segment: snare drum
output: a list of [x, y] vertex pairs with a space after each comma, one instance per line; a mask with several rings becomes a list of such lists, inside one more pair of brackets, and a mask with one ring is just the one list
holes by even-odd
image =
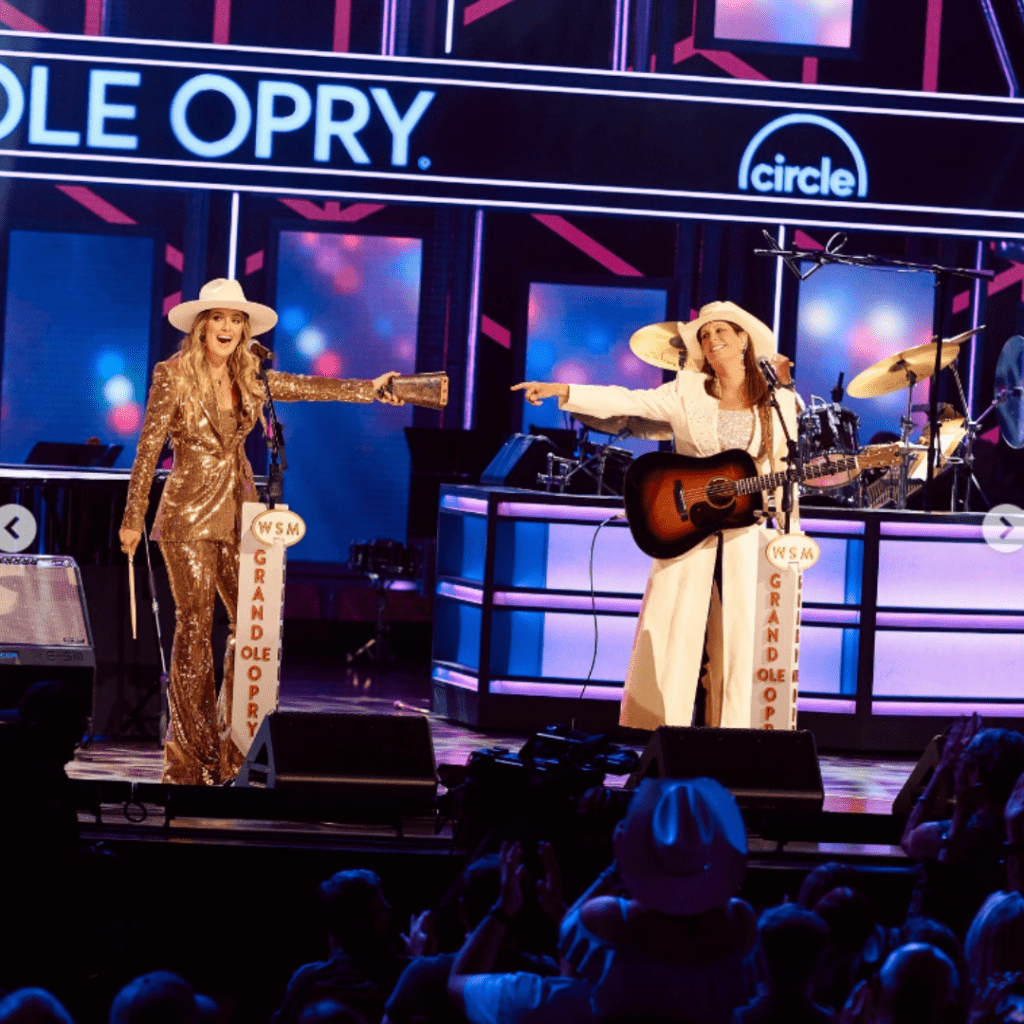
[[[856, 454], [860, 449], [858, 433], [859, 416], [836, 403], [825, 403], [813, 398], [811, 403], [798, 417], [799, 442], [802, 459], [806, 462], [825, 455], [834, 454]], [[844, 488], [858, 475], [858, 470], [852, 469], [840, 473], [806, 480], [803, 486], [816, 491], [829, 491]]]

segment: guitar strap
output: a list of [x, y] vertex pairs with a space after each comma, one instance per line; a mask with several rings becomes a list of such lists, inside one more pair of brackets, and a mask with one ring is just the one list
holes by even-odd
[[[758, 407], [761, 424], [762, 438], [762, 450], [766, 453], [769, 466], [769, 472], [773, 473], [778, 471], [774, 447], [774, 411], [771, 405], [763, 399]], [[769, 507], [770, 492], [762, 491], [763, 507], [766, 514]]]

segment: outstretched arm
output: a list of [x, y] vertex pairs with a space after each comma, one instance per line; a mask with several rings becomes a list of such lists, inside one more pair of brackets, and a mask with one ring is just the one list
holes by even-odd
[[674, 381], [652, 389], [631, 389], [619, 386], [584, 385], [530, 381], [514, 385], [511, 390], [524, 391], [526, 400], [534, 405], [539, 405], [548, 397], [558, 397], [559, 408], [571, 413], [582, 413], [605, 418], [620, 416], [633, 417], [669, 424], [678, 413], [679, 399]]
[[539, 407], [546, 398], [557, 397], [560, 403], [569, 397], [569, 388], [568, 384], [537, 382], [523, 382], [511, 387], [512, 391], [525, 391], [524, 397], [529, 404]]
[[340, 401], [358, 403], [370, 403], [377, 400], [387, 404], [397, 405], [404, 404], [385, 389], [388, 383], [399, 374], [393, 370], [373, 379], [340, 380], [332, 378], [286, 373], [278, 371], [268, 371], [267, 376], [273, 400], [284, 402], [311, 401]]

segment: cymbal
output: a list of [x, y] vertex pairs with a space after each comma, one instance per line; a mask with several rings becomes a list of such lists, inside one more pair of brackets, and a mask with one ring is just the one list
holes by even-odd
[[1022, 384], [1024, 384], [1024, 337], [1017, 335], [1007, 340], [998, 359], [995, 377], [995, 389], [998, 403], [996, 411], [1001, 433], [1007, 444], [1016, 449], [1024, 448], [1024, 402], [1022, 398]]
[[[847, 394], [856, 398], [878, 397], [908, 387], [914, 382], [931, 377], [934, 372], [937, 343], [931, 342], [885, 357], [859, 373], [847, 386]], [[959, 353], [959, 342], [965, 336], [943, 341], [941, 369], [955, 361]]]

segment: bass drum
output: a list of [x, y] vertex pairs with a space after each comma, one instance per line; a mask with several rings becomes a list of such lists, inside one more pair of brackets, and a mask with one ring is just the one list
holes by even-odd
[[[801, 455], [805, 463], [816, 458], [832, 454], [856, 455], [860, 449], [858, 433], [859, 427], [859, 418], [856, 414], [836, 403], [825, 403], [813, 398], [811, 403], [798, 417], [799, 444]], [[849, 486], [859, 473], [857, 468], [834, 474], [805, 480], [803, 486], [810, 491], [827, 493], [841, 490]]]

